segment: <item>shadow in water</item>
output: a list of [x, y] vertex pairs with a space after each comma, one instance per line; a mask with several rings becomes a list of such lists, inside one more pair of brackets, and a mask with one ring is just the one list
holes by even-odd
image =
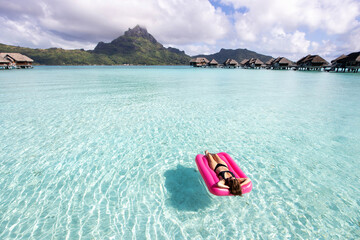
[[171, 195], [171, 197], [169, 200], [169, 204], [176, 208], [180, 210], [189, 211], [196, 211], [200, 209], [208, 207], [211, 203], [211, 199], [205, 185], [201, 184], [202, 179], [200, 174], [196, 170], [192, 168], [186, 168], [180, 165], [178, 165], [176, 169], [169, 170], [165, 172], [164, 176], [166, 177], [165, 186]]

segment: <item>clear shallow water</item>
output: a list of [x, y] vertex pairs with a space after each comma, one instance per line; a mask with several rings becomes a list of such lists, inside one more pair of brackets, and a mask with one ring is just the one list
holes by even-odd
[[[103, 238], [126, 239], [219, 239], [225, 236], [229, 239], [358, 239], [360, 235], [360, 171], [358, 166], [360, 157], [360, 75], [285, 71], [209, 69], [197, 69], [186, 67], [37, 67], [31, 70], [0, 71], [0, 239], [14, 238], [53, 239], [99, 239]], [[212, 152], [226, 151], [234, 158], [253, 181], [253, 191], [243, 197], [217, 197], [209, 194], [196, 167], [194, 157], [206, 149]]]

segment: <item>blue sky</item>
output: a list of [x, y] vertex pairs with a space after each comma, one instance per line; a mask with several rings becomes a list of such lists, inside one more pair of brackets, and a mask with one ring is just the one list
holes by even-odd
[[239, 7], [238, 9], [234, 9], [233, 5], [229, 4], [222, 3], [221, 1], [217, 0], [209, 0], [210, 3], [216, 8], [221, 8], [221, 9], [226, 15], [230, 16], [236, 12], [242, 13], [242, 14], [247, 12], [250, 10], [245, 6]]
[[270, 0], [149, 0], [145, 1], [135, 0], [79, 0], [75, 1], [67, 0], [20, 0], [14, 1], [0, 0], [0, 19], [2, 23], [2, 29], [0, 33], [0, 43], [37, 48], [61, 47], [67, 49], [74, 49], [78, 48], [93, 49], [99, 41], [108, 42], [123, 34], [128, 28], [132, 28], [138, 24], [146, 28], [162, 45], [175, 47], [185, 51], [189, 55], [218, 52], [222, 48], [233, 49], [244, 48], [275, 57], [284, 56], [292, 60], [296, 60], [308, 54], [318, 54], [329, 60], [341, 55], [360, 50], [360, 0], [354, 0]]

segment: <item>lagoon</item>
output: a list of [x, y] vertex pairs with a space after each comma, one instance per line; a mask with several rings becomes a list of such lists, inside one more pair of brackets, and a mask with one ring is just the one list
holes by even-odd
[[[360, 170], [358, 166], [360, 157], [360, 75], [351, 73], [306, 72], [232, 69], [211, 69], [169, 66], [38, 66], [30, 70], [0, 71], [0, 238], [39, 239], [217, 239], [225, 237], [229, 239], [358, 239], [360, 235]], [[211, 152], [225, 151], [230, 154], [253, 182], [253, 191], [241, 197], [217, 197], [208, 192], [195, 163], [195, 156], [207, 149]]]

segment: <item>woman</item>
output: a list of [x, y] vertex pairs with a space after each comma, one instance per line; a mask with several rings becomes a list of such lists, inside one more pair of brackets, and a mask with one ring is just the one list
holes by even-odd
[[217, 184], [218, 187], [223, 188], [229, 189], [230, 193], [234, 195], [242, 195], [242, 191], [241, 186], [245, 185], [250, 182], [250, 178], [235, 178], [235, 174], [231, 172], [225, 162], [216, 154], [210, 154], [206, 149], [205, 154], [206, 155], [208, 160], [209, 166], [218, 176], [220, 180]]

